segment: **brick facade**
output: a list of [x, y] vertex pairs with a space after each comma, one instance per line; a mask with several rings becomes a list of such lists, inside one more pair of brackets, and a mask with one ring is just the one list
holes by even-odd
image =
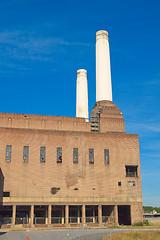
[[[91, 224], [96, 223], [96, 213], [98, 224], [106, 223], [103, 217], [114, 216], [114, 222], [118, 223], [118, 217], [122, 219], [119, 206], [130, 206], [130, 223], [139, 222], [143, 220], [142, 209], [142, 198], [141, 177], [138, 134], [129, 134], [125, 132], [123, 115], [116, 105], [109, 101], [97, 102], [91, 113], [91, 122], [87, 122], [81, 118], [59, 117], [0, 113], [0, 166], [3, 178], [3, 192], [10, 192], [10, 197], [3, 197], [2, 206], [12, 206], [12, 214], [14, 215], [12, 219], [12, 225], [15, 225], [15, 214], [16, 210], [13, 206], [29, 206], [29, 223], [33, 224], [35, 206], [47, 205], [46, 216], [46, 223], [51, 225], [51, 213], [53, 206], [59, 206], [61, 213], [61, 224], [67, 224], [72, 223], [72, 217], [76, 211], [77, 223], [85, 224], [87, 220], [86, 215], [92, 215], [93, 220]], [[126, 177], [126, 166], [136, 166], [137, 170], [137, 177], [130, 176]], [[23, 146], [29, 146], [29, 155], [28, 162], [24, 162], [23, 155]], [[6, 146], [12, 146], [11, 161], [6, 161]], [[62, 163], [57, 163], [57, 147], [62, 147]], [[40, 147], [45, 147], [45, 162], [40, 162]], [[73, 163], [73, 148], [78, 148], [78, 163]], [[94, 163], [89, 163], [89, 149], [94, 149]], [[109, 150], [109, 163], [105, 163], [104, 154], [105, 149]], [[91, 126], [96, 118], [96, 128]], [[76, 210], [71, 206], [77, 206]], [[89, 205], [91, 209], [86, 210]]]

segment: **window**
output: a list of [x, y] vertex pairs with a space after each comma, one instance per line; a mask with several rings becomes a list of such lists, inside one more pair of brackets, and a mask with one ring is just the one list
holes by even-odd
[[29, 158], [29, 146], [24, 146], [23, 149], [23, 162], [28, 162]]
[[108, 149], [104, 149], [104, 162], [105, 164], [109, 164], [109, 150]]
[[89, 164], [94, 164], [94, 149], [89, 149]]
[[12, 145], [11, 147], [11, 145], [7, 145], [6, 148], [6, 161], [11, 161]]
[[62, 147], [57, 147], [57, 163], [62, 163]]
[[73, 163], [78, 163], [78, 148], [73, 148]]
[[125, 166], [126, 170], [126, 177], [138, 177], [138, 171], [137, 173], [138, 166]]
[[118, 186], [121, 186], [121, 182], [118, 182]]
[[44, 147], [40, 147], [40, 162], [43, 162], [41, 163], [45, 162], [45, 154], [46, 148]]
[[128, 181], [128, 185], [129, 187], [136, 186], [136, 182], [134, 181]]
[[3, 197], [10, 197], [10, 192], [3, 192]]

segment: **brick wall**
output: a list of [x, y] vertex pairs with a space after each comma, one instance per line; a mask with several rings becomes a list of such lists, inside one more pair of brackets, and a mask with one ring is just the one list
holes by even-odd
[[[73, 132], [37, 130], [22, 129], [0, 128], [0, 164], [4, 177], [4, 191], [10, 191], [11, 197], [18, 198], [52, 198], [54, 201], [54, 198], [93, 198], [92, 201], [99, 199], [104, 198], [106, 202], [137, 202], [142, 201], [140, 164], [138, 136], [130, 134], [124, 133], [115, 134], [111, 133]], [[126, 177], [125, 169], [125, 165], [138, 165], [138, 178]], [[6, 145], [12, 145], [12, 157], [11, 162], [6, 162], [5, 157]], [[46, 146], [46, 163], [40, 163], [40, 146]], [[29, 146], [29, 162], [24, 164], [23, 160], [23, 146]], [[62, 163], [57, 163], [57, 147], [62, 147]], [[73, 148], [78, 148], [78, 164], [73, 164]], [[94, 148], [94, 164], [89, 164], [89, 148]], [[109, 165], [104, 165], [104, 149], [109, 149]], [[136, 183], [136, 187], [128, 187], [128, 181], [133, 179]], [[51, 187], [61, 188], [55, 195], [51, 194]], [[118, 182], [121, 182], [121, 186], [118, 186]], [[76, 188], [79, 190], [74, 190]]]

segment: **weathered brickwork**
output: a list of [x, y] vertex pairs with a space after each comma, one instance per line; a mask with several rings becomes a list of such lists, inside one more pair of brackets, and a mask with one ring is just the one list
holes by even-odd
[[[3, 205], [13, 206], [14, 205], [45, 205], [49, 206], [54, 205], [61, 205], [65, 206], [65, 219], [68, 215], [67, 205], [74, 205], [81, 206], [81, 210], [77, 210], [79, 215], [84, 219], [85, 212], [84, 207], [88, 205], [99, 206], [97, 212], [100, 225], [102, 221], [100, 217], [106, 211], [112, 218], [113, 214], [115, 218], [115, 223], [118, 222], [118, 213], [120, 218], [120, 210], [116, 208], [121, 205], [130, 206], [131, 223], [142, 221], [142, 199], [141, 176], [138, 135], [125, 133], [123, 116], [115, 104], [108, 101], [99, 104], [103, 107], [100, 114], [100, 126], [99, 131], [91, 132], [91, 122], [86, 122], [85, 119], [75, 118], [44, 116], [13, 114], [0, 114], [0, 166], [4, 179], [4, 183], [3, 192], [10, 192], [10, 197], [3, 197]], [[126, 166], [137, 166], [137, 177], [126, 176]], [[29, 155], [28, 162], [23, 161], [23, 146], [29, 146]], [[11, 161], [6, 161], [6, 146], [12, 146]], [[57, 163], [57, 147], [62, 147], [62, 163]], [[40, 162], [40, 147], [45, 147], [45, 162]], [[78, 148], [78, 163], [73, 163], [73, 148]], [[94, 163], [89, 163], [89, 149], [94, 149]], [[109, 149], [109, 162], [106, 163], [104, 157], [104, 149]], [[30, 222], [33, 223], [33, 208], [30, 208], [31, 218]], [[48, 217], [51, 222], [51, 212], [48, 212]], [[104, 206], [110, 206], [107, 211]], [[64, 221], [68, 224], [68, 218]], [[93, 213], [96, 214], [95, 208]]]

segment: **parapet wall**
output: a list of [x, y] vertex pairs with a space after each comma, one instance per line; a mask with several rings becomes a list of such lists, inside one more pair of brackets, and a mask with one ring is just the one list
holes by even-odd
[[0, 113], [0, 127], [9, 128], [15, 128], [30, 129], [49, 130], [54, 130], [73, 131], [78, 131], [89, 132], [90, 130], [90, 123], [88, 122], [83, 118], [70, 117], [52, 116], [38, 115], [20, 114], [4, 113]]

